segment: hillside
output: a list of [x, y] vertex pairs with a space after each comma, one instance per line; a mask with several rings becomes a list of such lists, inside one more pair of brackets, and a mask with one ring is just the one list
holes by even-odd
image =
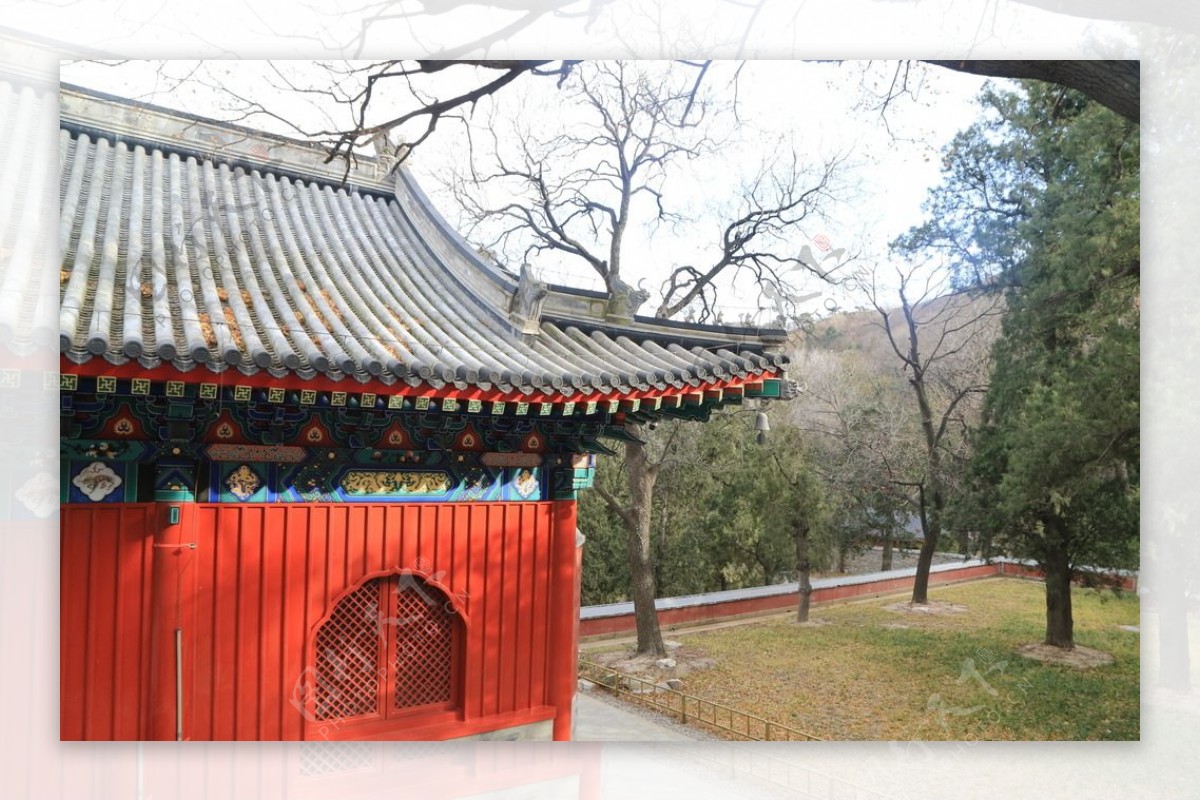
[[[882, 370], [897, 370], [900, 364], [884, 333], [879, 312], [869, 309], [839, 312], [813, 321], [811, 334], [797, 329], [791, 336], [792, 353], [798, 357], [803, 350], [815, 350], [835, 353], [854, 351], [862, 354], [866, 361]], [[999, 333], [1001, 307], [992, 296], [975, 297], [959, 294], [939, 297], [917, 307], [916, 314], [918, 323], [928, 323], [923, 328], [931, 332], [938, 332], [946, 321], [955, 321], [960, 324], [974, 316], [987, 314], [991, 317], [980, 337], [988, 349]], [[892, 333], [903, 347], [907, 337], [904, 317], [898, 305], [889, 310]]]

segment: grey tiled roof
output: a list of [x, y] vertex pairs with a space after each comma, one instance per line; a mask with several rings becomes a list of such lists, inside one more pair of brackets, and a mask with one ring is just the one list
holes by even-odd
[[265, 146], [216, 156], [124, 128], [117, 133], [67, 120], [60, 131], [61, 272], [60, 349], [74, 363], [100, 358], [117, 365], [132, 360], [149, 369], [167, 363], [184, 372], [196, 369], [367, 381], [564, 395], [693, 388], [781, 369], [783, 356], [764, 353], [764, 339], [755, 331], [665, 325], [638, 317], [619, 325], [585, 314], [587, 293], [551, 292], [533, 332], [524, 333], [508, 314], [517, 279], [475, 255], [436, 213], [405, 170], [386, 184], [368, 181], [349, 188], [284, 167]]

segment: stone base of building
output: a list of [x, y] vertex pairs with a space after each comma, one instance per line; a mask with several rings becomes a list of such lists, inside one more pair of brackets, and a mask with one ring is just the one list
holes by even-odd
[[551, 741], [553, 737], [553, 720], [545, 720], [453, 739], [452, 741]]

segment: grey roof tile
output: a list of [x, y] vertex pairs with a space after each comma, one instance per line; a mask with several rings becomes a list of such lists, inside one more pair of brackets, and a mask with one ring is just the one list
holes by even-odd
[[180, 370], [236, 371], [394, 383], [587, 397], [617, 392], [694, 390], [721, 380], [780, 372], [784, 361], [756, 331], [690, 326], [638, 317], [621, 326], [583, 314], [585, 296], [555, 289], [537, 335], [522, 334], [508, 317], [507, 304], [517, 280], [478, 257], [433, 209], [410, 175], [402, 170], [390, 189], [333, 186], [320, 174], [311, 180], [273, 165], [204, 155], [149, 134], [141, 141], [127, 130], [107, 135], [100, 120], [87, 125], [65, 123], [61, 135], [61, 242], [65, 280], [61, 287], [60, 350], [76, 363], [100, 357], [118, 365], [132, 359], [147, 368], [169, 363]]

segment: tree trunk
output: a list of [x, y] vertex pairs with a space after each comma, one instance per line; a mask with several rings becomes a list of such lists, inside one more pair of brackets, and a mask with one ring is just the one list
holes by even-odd
[[[922, 361], [919, 346], [918, 326], [914, 310], [902, 288], [900, 294], [909, 339], [907, 357], [903, 356], [911, 372], [909, 380], [917, 400], [926, 453], [926, 475], [919, 487], [921, 516], [924, 540], [918, 559], [911, 604], [928, 604], [929, 572], [940, 536], [944, 501], [939, 444], [941, 429], [935, 426], [926, 384], [926, 370], [929, 363]], [[930, 491], [930, 503], [926, 503], [926, 483]]]
[[[626, 463], [631, 502], [626, 526], [632, 597], [634, 604], [638, 654], [655, 654], [663, 657], [666, 653], [661, 634], [655, 606], [656, 592], [651, 534], [651, 515], [654, 485], [656, 481], [657, 470], [648, 460], [644, 446], [636, 442], [628, 442], [626, 446]], [[640, 440], [644, 438], [639, 425], [627, 424], [628, 432]]]
[[924, 539], [919, 553], [911, 603], [921, 605], [928, 604], [929, 573], [940, 535], [940, 510], [937, 505], [941, 490], [934, 490], [934, 506], [930, 509], [926, 503], [924, 484], [919, 489], [920, 510]]
[[847, 571], [846, 565], [847, 549], [846, 547], [840, 545], [838, 549], [837, 568], [838, 573], [844, 575]]
[[937, 545], [927, 532], [926, 539], [919, 552], [911, 604], [924, 605], [928, 604], [929, 572]]
[[1068, 551], [1065, 544], [1061, 521], [1046, 525], [1047, 537], [1050, 541], [1044, 556], [1044, 564], [1046, 596], [1046, 644], [1066, 648], [1074, 648], [1071, 594], [1071, 569]]
[[887, 532], [884, 537], [881, 570], [884, 571], [891, 571], [893, 563], [893, 538], [891, 532]]
[[797, 621], [801, 623], [807, 622], [809, 618], [810, 599], [812, 592], [812, 587], [810, 579], [811, 565], [809, 550], [809, 527], [805, 522], [796, 526], [795, 539], [799, 590], [798, 611]]

